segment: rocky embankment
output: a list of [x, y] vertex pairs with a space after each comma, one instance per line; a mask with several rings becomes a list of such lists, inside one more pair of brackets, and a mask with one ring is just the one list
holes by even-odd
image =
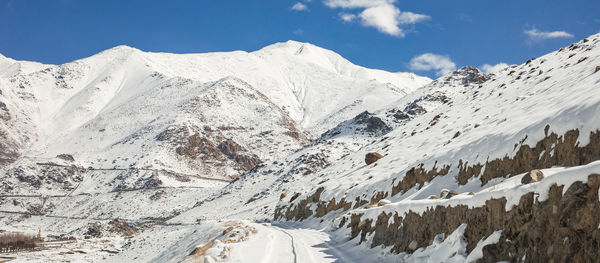
[[[354, 200], [321, 200], [325, 188], [321, 187], [305, 197], [295, 195], [288, 205], [279, 205], [275, 211], [275, 220], [303, 220], [312, 217], [321, 218], [330, 213], [338, 214], [340, 228], [350, 228], [351, 238], [360, 237], [359, 242], [370, 242], [371, 248], [383, 245], [389, 247], [396, 253], [411, 253], [420, 248], [429, 246], [439, 234], [447, 236], [465, 224], [464, 236], [467, 240], [467, 253], [471, 252], [479, 242], [497, 231], [503, 231], [497, 243], [484, 246], [482, 250], [485, 259], [491, 262], [502, 260], [529, 262], [537, 258], [551, 258], [561, 261], [588, 262], [598, 258], [597, 244], [600, 240], [600, 219], [594, 216], [600, 212], [598, 192], [600, 184], [600, 174], [589, 174], [587, 181], [578, 181], [567, 187], [555, 184], [547, 189], [549, 198], [539, 202], [539, 193], [531, 192], [521, 195], [518, 205], [510, 209], [506, 208], [507, 201], [505, 197], [488, 199], [480, 208], [467, 205], [433, 205], [424, 212], [407, 211], [407, 213], [381, 212], [376, 218], [363, 216], [365, 209], [381, 206], [382, 199], [404, 193], [414, 188], [420, 188], [438, 176], [446, 176], [452, 166], [447, 164], [438, 167], [437, 162], [431, 170], [425, 170], [422, 165], [409, 169], [391, 189], [378, 192], [366, 200], [358, 198]], [[550, 168], [554, 166], [573, 167], [584, 165], [600, 159], [600, 130], [590, 132], [588, 145], [578, 144], [579, 129], [569, 130], [562, 135], [550, 132], [548, 125], [543, 132], [547, 135], [532, 147], [524, 144], [520, 146], [515, 155], [489, 160], [483, 164], [468, 165], [459, 159], [454, 165], [458, 172], [457, 182], [463, 186], [472, 177], [477, 177], [483, 186], [494, 178], [515, 176], [536, 169]]]

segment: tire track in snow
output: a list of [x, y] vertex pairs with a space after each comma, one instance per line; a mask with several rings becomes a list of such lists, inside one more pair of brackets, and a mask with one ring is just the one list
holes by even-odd
[[[292, 262], [297, 263], [298, 257], [297, 259], [297, 255], [296, 248], [293, 236], [284, 230], [279, 228], [275, 229], [277, 230], [284, 233], [285, 234], [290, 238], [292, 251], [293, 256], [294, 260], [294, 261]], [[313, 261], [314, 263], [314, 260]]]
[[[329, 235], [321, 231], [310, 229], [288, 228], [284, 226], [279, 226], [267, 224], [262, 224], [260, 225], [273, 233], [282, 233], [289, 237], [293, 259], [291, 262], [297, 263], [310, 262], [324, 262], [347, 263], [352, 263], [355, 262], [344, 257], [344, 252], [329, 244], [328, 245]], [[269, 255], [273, 254], [270, 250]], [[262, 259], [264, 261], [269, 259]]]

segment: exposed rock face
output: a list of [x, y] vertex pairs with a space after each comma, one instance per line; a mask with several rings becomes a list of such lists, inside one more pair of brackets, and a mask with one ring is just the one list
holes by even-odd
[[439, 171], [436, 163], [432, 169], [428, 171], [424, 169], [422, 164], [418, 167], [414, 167], [409, 170], [398, 184], [392, 187], [392, 196], [397, 194], [401, 192], [403, 193], [407, 191], [418, 184], [419, 188], [423, 186], [425, 182], [430, 181], [435, 177], [441, 175], [445, 175], [450, 171], [450, 166], [448, 165], [443, 166]]
[[[234, 168], [240, 171], [240, 173], [251, 169], [262, 162], [256, 155], [251, 153], [232, 139], [223, 137], [220, 133], [214, 137], [202, 134], [199, 130], [192, 127], [181, 127], [173, 129], [168, 129], [159, 134], [155, 139], [159, 141], [164, 141], [176, 146], [175, 151], [178, 155], [182, 156], [192, 161], [198, 161], [204, 164], [210, 163], [211, 166], [222, 167], [227, 166], [227, 162], [233, 162]], [[217, 132], [206, 126], [203, 131], [208, 131], [209, 134]], [[221, 142], [217, 144], [213, 140], [223, 138]], [[219, 127], [220, 130], [227, 130], [233, 128], [223, 127]], [[193, 130], [197, 130], [194, 134], [189, 135]]]
[[532, 170], [524, 175], [521, 180], [522, 185], [523, 184], [526, 184], [538, 182], [544, 178], [544, 177], [543, 173], [539, 170]]
[[[274, 215], [275, 213], [275, 218], [285, 217], [288, 220], [300, 220], [305, 219], [313, 215], [313, 211], [307, 206], [310, 204], [315, 203], [319, 200], [320, 196], [324, 189], [323, 187], [320, 187], [311, 195], [304, 199], [299, 201], [297, 205], [292, 210], [291, 207], [287, 207], [287, 209], [284, 213], [283, 211], [286, 207], [282, 206], [278, 206], [275, 210]], [[291, 202], [301, 195], [295, 194], [290, 201]]]
[[[351, 228], [352, 238], [361, 235], [361, 242], [365, 241], [368, 234], [373, 234], [372, 248], [381, 245], [392, 246], [392, 252], [413, 252], [418, 247], [425, 247], [430, 245], [437, 234], [450, 234], [462, 224], [466, 223], [465, 237], [468, 243], [467, 253], [471, 252], [478, 242], [498, 230], [503, 230], [499, 243], [485, 246], [483, 250], [485, 262], [509, 261], [514, 262], [534, 262], [541, 259], [549, 259], [555, 262], [595, 262], [600, 255], [598, 248], [600, 241], [600, 216], [600, 202], [598, 198], [598, 191], [600, 184], [600, 174], [591, 174], [586, 182], [574, 182], [563, 195], [563, 186], [552, 186], [549, 190], [549, 199], [541, 202], [534, 198], [534, 193], [529, 193], [522, 196], [518, 205], [509, 211], [505, 211], [506, 199], [489, 199], [484, 207], [469, 208], [464, 205], [443, 207], [439, 206], [425, 212], [421, 215], [411, 212], [402, 217], [395, 213], [380, 213], [374, 225], [371, 219], [361, 220], [362, 214], [349, 214], [350, 223], [346, 226]], [[340, 227], [349, 221], [345, 217]]]
[[375, 162], [383, 157], [384, 156], [376, 152], [370, 152], [372, 153], [367, 153], [365, 157], [365, 161], [366, 165], [369, 165]]
[[[555, 133], [548, 134], [549, 126], [546, 126], [545, 131], [546, 135], [542, 140], [538, 141], [533, 148], [528, 145], [521, 145], [515, 156], [511, 158], [507, 156], [501, 158], [488, 161], [485, 165], [485, 169], [480, 177], [482, 184], [486, 184], [489, 180], [507, 175], [514, 176], [535, 169], [549, 168], [556, 165], [565, 166], [575, 166], [587, 164], [593, 161], [600, 159], [600, 131], [594, 131], [589, 134], [589, 144], [581, 147], [577, 142], [579, 135], [579, 130], [569, 130], [564, 135], [560, 136]], [[466, 184], [468, 179], [479, 174], [482, 164], [476, 164], [470, 167], [461, 165], [458, 179], [460, 184]]]
[[491, 78], [487, 75], [482, 73], [476, 68], [471, 66], [466, 66], [462, 68], [455, 72], [455, 74], [457, 73], [463, 76], [464, 76], [463, 81], [463, 85], [474, 84], [480, 84], [490, 79]]
[[133, 226], [131, 226], [124, 221], [117, 219], [113, 219], [115, 220], [111, 220], [108, 224], [109, 226], [108, 231], [119, 234], [120, 235], [126, 237], [134, 235], [137, 231]]
[[[523, 195], [518, 206], [509, 211], [505, 210], [506, 202], [505, 198], [488, 200], [483, 207], [470, 208], [464, 204], [453, 207], [435, 207], [421, 214], [410, 212], [402, 216], [394, 213], [381, 213], [377, 219], [361, 219], [362, 213], [354, 213], [340, 219], [339, 227], [345, 226], [351, 228], [352, 238], [360, 236], [361, 242], [367, 241], [367, 235], [373, 235], [371, 247], [382, 245], [391, 246], [394, 253], [411, 252], [420, 247], [429, 246], [437, 234], [450, 234], [463, 224], [467, 224], [465, 235], [468, 241], [467, 252], [471, 251], [479, 241], [498, 230], [503, 230], [501, 241], [497, 244], [487, 246], [484, 250], [485, 258], [514, 261], [524, 258], [528, 261], [533, 261], [537, 258], [550, 258], [563, 262], [570, 255], [575, 255], [576, 261], [593, 261], [598, 252], [585, 247], [600, 243], [600, 234], [597, 228], [600, 223], [600, 219], [590, 218], [599, 213], [598, 188], [600, 181], [600, 175], [591, 175], [587, 183], [575, 183], [562, 196], [562, 186], [553, 186], [550, 190], [550, 199], [542, 202], [538, 201], [532, 193]], [[542, 179], [538, 172], [532, 169], [549, 167], [556, 165], [578, 166], [600, 159], [600, 131], [590, 132], [590, 144], [582, 146], [576, 143], [579, 134], [579, 130], [569, 130], [562, 137], [552, 133], [548, 134], [549, 126], [545, 128], [546, 136], [533, 147], [522, 144], [513, 158], [506, 157], [488, 161], [485, 166], [481, 164], [469, 165], [459, 160], [458, 171], [459, 183], [464, 184], [470, 177], [482, 174], [481, 181], [485, 183], [494, 178], [508, 175], [512, 176], [528, 171], [532, 181]], [[299, 220], [310, 216], [316, 211], [315, 217], [321, 217], [335, 210], [357, 208], [370, 203], [372, 206], [387, 196], [387, 192], [380, 192], [369, 201], [358, 198], [354, 200], [320, 200], [322, 189], [293, 205], [276, 207], [275, 219]], [[422, 164], [409, 170], [404, 176], [392, 189], [392, 195], [407, 191], [416, 186], [420, 187], [437, 176], [447, 174], [451, 168], [448, 164], [438, 168], [437, 163], [429, 170], [425, 170]], [[444, 191], [433, 199], [450, 198], [459, 193], [454, 191]], [[316, 204], [316, 210], [309, 209], [311, 203]], [[579, 240], [594, 240], [584, 242]], [[534, 251], [529, 248], [535, 247]]]
[[[466, 184], [470, 178], [481, 174], [480, 179], [483, 185], [492, 179], [508, 175], [513, 176], [535, 169], [549, 168], [555, 165], [570, 166], [584, 165], [596, 160], [600, 160], [600, 131], [594, 131], [589, 134], [590, 143], [585, 146], [581, 146], [576, 142], [580, 132], [576, 129], [567, 131], [563, 136], [559, 136], [555, 133], [548, 134], [549, 126], [546, 126], [545, 131], [546, 136], [535, 144], [537, 145], [532, 148], [528, 145], [521, 145], [515, 156], [511, 158], [507, 156], [501, 158], [490, 160], [484, 164], [476, 163], [478, 164], [469, 165], [461, 160], [458, 161], [458, 182], [462, 185]], [[430, 181], [437, 176], [446, 175], [450, 169], [450, 165], [445, 165], [438, 172], [437, 163], [429, 171], [425, 170], [422, 163], [419, 167], [414, 167], [409, 170], [400, 182], [392, 188], [392, 196], [398, 193], [402, 193], [419, 184], [419, 189], [426, 182]]]
[[600, 66], [596, 66], [594, 73], [599, 72], [600, 70]]
[[[64, 189], [73, 189], [78, 183], [82, 181], [87, 170], [73, 165], [69, 166], [43, 165], [39, 165], [36, 169], [32, 169], [29, 167], [13, 167], [5, 171], [6, 178], [15, 178], [20, 183], [22, 183], [26, 186], [34, 189], [38, 189], [44, 185], [57, 185]], [[2, 191], [9, 192], [14, 188], [10, 184], [10, 180], [6, 180], [2, 185]]]
[[227, 139], [219, 144], [217, 147], [221, 152], [231, 159], [235, 161], [236, 164], [246, 171], [261, 163], [261, 161], [258, 157], [254, 156], [250, 156], [246, 154], [244, 154], [245, 150], [241, 146], [231, 139]]
[[221, 153], [214, 143], [201, 135], [197, 133], [188, 137], [186, 143], [176, 148], [176, 152], [180, 155], [186, 156], [191, 159], [197, 159], [199, 158], [205, 161], [208, 160], [222, 160]]
[[[225, 78], [211, 84], [206, 91], [189, 99], [182, 107], [182, 111], [195, 117], [191, 119], [182, 119], [170, 124], [154, 137], [159, 143], [161, 151], [165, 151], [168, 161], [159, 160], [154, 163], [164, 163], [171, 169], [176, 171], [182, 167], [194, 171], [206, 177], [235, 178], [264, 161], [269, 161], [286, 155], [312, 141], [311, 135], [295, 122], [287, 113], [274, 103], [266, 96], [244, 81], [236, 78]], [[253, 119], [258, 116], [262, 116], [260, 123]]]
[[361, 134], [371, 136], [382, 136], [390, 132], [393, 129], [385, 123], [382, 119], [372, 114], [367, 111], [364, 111], [350, 120], [345, 121], [333, 128], [323, 134], [320, 139], [326, 139], [342, 134]]
[[[585, 146], [579, 146], [576, 142], [578, 135], [578, 130], [570, 130], [560, 137], [553, 132], [538, 142], [533, 150], [527, 145], [522, 145], [514, 158], [506, 157], [489, 161], [481, 178], [483, 184], [494, 178], [508, 175], [512, 176], [539, 168], [546, 168], [555, 165], [563, 165], [574, 166], [586, 164], [600, 159], [600, 131], [590, 132], [590, 143]], [[360, 207], [367, 204], [376, 204], [380, 200], [387, 197], [388, 192], [380, 192], [373, 196], [370, 201], [357, 198], [353, 200], [319, 200], [320, 194], [324, 189], [319, 192], [301, 201], [303, 208], [298, 208], [293, 205], [277, 206], [275, 213], [275, 219], [297, 220], [312, 215], [312, 211], [306, 211], [308, 203], [317, 203], [317, 217], [321, 217], [328, 213], [342, 208], [346, 210]], [[424, 184], [436, 177], [448, 174], [451, 165], [444, 165], [439, 169], [436, 162], [430, 170], [426, 170], [422, 165], [411, 168], [397, 184], [392, 187], [391, 196], [405, 192], [416, 186], [420, 189]], [[482, 172], [484, 166], [480, 164], [470, 165], [459, 160], [458, 171], [458, 180], [460, 184], [465, 184], [470, 177], [478, 175]], [[450, 191], [443, 198], [451, 197], [459, 193]], [[302, 211], [302, 217], [297, 217], [298, 211]], [[430, 198], [437, 199], [441, 196], [432, 196]], [[549, 130], [548, 125], [545, 130]]]
[[423, 107], [417, 104], [417, 101], [416, 101], [409, 104], [405, 107], [404, 112], [405, 112], [410, 115], [419, 115], [423, 114], [427, 112]]
[[588, 177], [587, 183], [577, 182], [571, 185], [564, 194], [562, 186], [553, 186], [550, 190], [549, 200], [542, 202], [535, 201], [532, 193], [523, 197], [519, 206], [522, 211], [511, 210], [503, 219], [508, 222], [498, 243], [485, 246], [483, 250], [484, 258], [491, 260], [497, 259], [512, 261], [517, 261], [526, 255], [525, 262], [534, 262], [538, 259], [548, 259], [555, 262], [596, 262], [600, 256], [600, 252], [598, 248], [600, 241], [600, 231], [598, 227], [600, 220], [597, 216], [600, 212], [600, 204], [598, 200], [598, 190], [600, 183], [600, 175], [594, 174]]
[[365, 111], [355, 117], [356, 123], [365, 125], [365, 126], [364, 130], [369, 133], [376, 133], [383, 134], [388, 133], [392, 129], [384, 123], [379, 117], [376, 117], [369, 113], [370, 112]]

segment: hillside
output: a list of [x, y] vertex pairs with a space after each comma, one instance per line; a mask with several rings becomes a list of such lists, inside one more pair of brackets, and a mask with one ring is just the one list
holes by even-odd
[[333, 52], [307, 43], [290, 41], [273, 45], [252, 53], [239, 51], [225, 53], [185, 54], [149, 53], [125, 46], [119, 46], [90, 57], [62, 65], [46, 65], [1, 58], [2, 85], [2, 144], [6, 150], [1, 157], [2, 163], [11, 163], [21, 156], [45, 162], [61, 154], [72, 155], [78, 164], [84, 167], [105, 168], [149, 168], [216, 178], [234, 178], [258, 163], [282, 157], [301, 147], [330, 127], [336, 120], [347, 118], [365, 110], [376, 110], [431, 80], [408, 73], [392, 73], [356, 66]]
[[[4, 143], [11, 146], [3, 172], [1, 211], [6, 217], [0, 220], [9, 229], [34, 232], [38, 229], [65, 237], [88, 237], [87, 241], [63, 249], [86, 250], [85, 256], [63, 254], [53, 250], [24, 253], [21, 260], [91, 260], [143, 262], [475, 262], [479, 260], [534, 262], [542, 258], [558, 261], [595, 261], [598, 256], [600, 198], [600, 33], [558, 50], [489, 75], [467, 66], [432, 81], [406, 73], [391, 73], [357, 67], [334, 53], [309, 44], [290, 42], [276, 44], [252, 53], [243, 52], [181, 55], [144, 52], [121, 46], [80, 61], [36, 72], [34, 63], [20, 73], [13, 60], [4, 59], [1, 95], [11, 117], [3, 122]], [[78, 77], [65, 80], [66, 90], [47, 74], [63, 69]], [[365, 158], [376, 152], [382, 157], [366, 165]], [[19, 90], [25, 79], [33, 85]], [[27, 131], [15, 133], [17, 125]], [[92, 81], [81, 76], [97, 76]], [[33, 98], [23, 97], [28, 90]]]
[[[590, 259], [595, 252], [592, 247], [579, 247], [577, 240], [564, 248], [561, 236], [573, 240], [597, 239], [599, 220], [589, 216], [600, 206], [597, 196], [600, 152], [599, 142], [600, 74], [596, 69], [600, 60], [600, 35], [595, 35], [558, 51], [505, 69], [494, 75], [486, 75], [471, 67], [466, 67], [436, 80], [380, 110], [362, 114], [337, 126], [311, 145], [283, 159], [263, 165], [247, 173], [192, 209], [172, 219], [172, 223], [186, 223], [203, 216], [213, 219], [245, 219], [273, 221], [271, 228], [276, 233], [278, 228], [293, 235], [292, 240], [308, 236], [311, 230], [297, 236], [290, 232], [294, 229], [313, 229], [328, 232], [330, 236], [318, 242], [321, 252], [332, 257], [360, 258], [365, 255], [378, 261], [469, 261], [484, 257], [499, 260], [534, 259], [539, 257]], [[545, 176], [539, 183], [523, 184], [520, 179], [533, 169], [540, 169]], [[365, 154], [379, 151], [384, 157], [373, 164], [364, 165]], [[232, 250], [253, 246], [268, 250], [258, 237], [246, 245], [233, 245]], [[545, 239], [534, 252], [526, 249], [534, 238]], [[213, 209], [229, 206], [228, 212]], [[554, 231], [559, 225], [565, 230]], [[585, 229], [585, 237], [578, 231]]]

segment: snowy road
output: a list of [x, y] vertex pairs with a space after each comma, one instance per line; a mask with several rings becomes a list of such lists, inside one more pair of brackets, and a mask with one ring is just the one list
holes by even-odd
[[289, 263], [304, 263], [321, 262], [328, 263], [332, 262], [339, 263], [350, 263], [355, 262], [344, 258], [344, 252], [332, 245], [328, 234], [323, 232], [311, 229], [300, 229], [268, 224], [251, 224], [258, 230], [257, 234], [253, 236], [247, 241], [233, 245], [231, 252], [230, 262]]

